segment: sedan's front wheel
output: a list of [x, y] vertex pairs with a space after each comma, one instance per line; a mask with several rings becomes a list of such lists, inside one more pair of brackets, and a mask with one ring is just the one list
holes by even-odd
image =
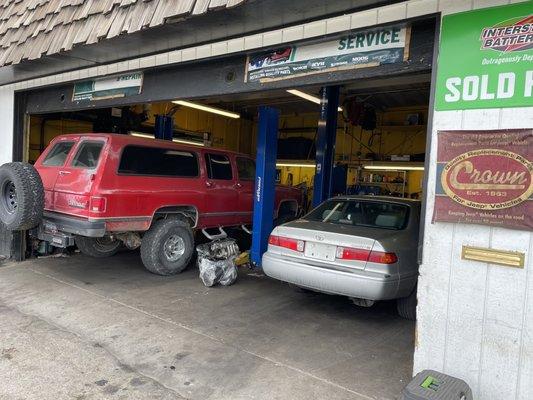
[[191, 228], [186, 222], [175, 219], [164, 219], [155, 222], [148, 232], [144, 236], [141, 243], [141, 256], [143, 263], [147, 270], [155, 274], [162, 275], [173, 275], [181, 272], [188, 266], [194, 251], [194, 240]]

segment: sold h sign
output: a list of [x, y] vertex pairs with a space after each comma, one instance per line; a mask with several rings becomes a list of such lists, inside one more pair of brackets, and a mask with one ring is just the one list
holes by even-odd
[[523, 3], [450, 15], [443, 18], [437, 74], [436, 102], [435, 109], [440, 110], [451, 110], [531, 106], [533, 101], [533, 18], [531, 3], [527, 1]]

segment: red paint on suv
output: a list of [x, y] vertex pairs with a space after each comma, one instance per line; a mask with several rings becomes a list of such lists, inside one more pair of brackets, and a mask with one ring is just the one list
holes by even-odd
[[[250, 224], [252, 220], [255, 168], [254, 160], [248, 156], [234, 152], [115, 134], [72, 134], [56, 137], [34, 165], [43, 181], [45, 200], [43, 222], [34, 234], [57, 245], [70, 245], [74, 239], [82, 252], [97, 256], [111, 255], [121, 242], [130, 248], [140, 247], [146, 235], [161, 220], [173, 219], [187, 226], [189, 230]], [[296, 188], [277, 186], [274, 217], [296, 216], [302, 201], [302, 192]], [[188, 241], [181, 238], [173, 248], [181, 251], [182, 244]], [[170, 268], [166, 268], [163, 274], [176, 273]], [[159, 273], [156, 268], [146, 267], [153, 272]]]

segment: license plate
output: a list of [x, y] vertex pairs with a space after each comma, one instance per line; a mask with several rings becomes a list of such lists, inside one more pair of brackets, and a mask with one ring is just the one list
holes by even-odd
[[304, 254], [307, 257], [321, 260], [330, 261], [334, 261], [336, 253], [336, 246], [319, 243], [307, 242], [306, 243]]

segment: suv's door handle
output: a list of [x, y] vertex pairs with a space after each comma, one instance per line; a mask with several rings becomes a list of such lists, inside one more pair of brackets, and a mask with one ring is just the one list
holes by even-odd
[[213, 185], [213, 183], [209, 181], [206, 181], [206, 186], [208, 187], [212, 187]]
[[71, 173], [70, 171], [66, 171], [63, 170], [59, 171], [59, 174], [62, 175], [66, 175]]
[[235, 187], [236, 186], [238, 188], [242, 188], [243, 185], [240, 183], [236, 183]]

